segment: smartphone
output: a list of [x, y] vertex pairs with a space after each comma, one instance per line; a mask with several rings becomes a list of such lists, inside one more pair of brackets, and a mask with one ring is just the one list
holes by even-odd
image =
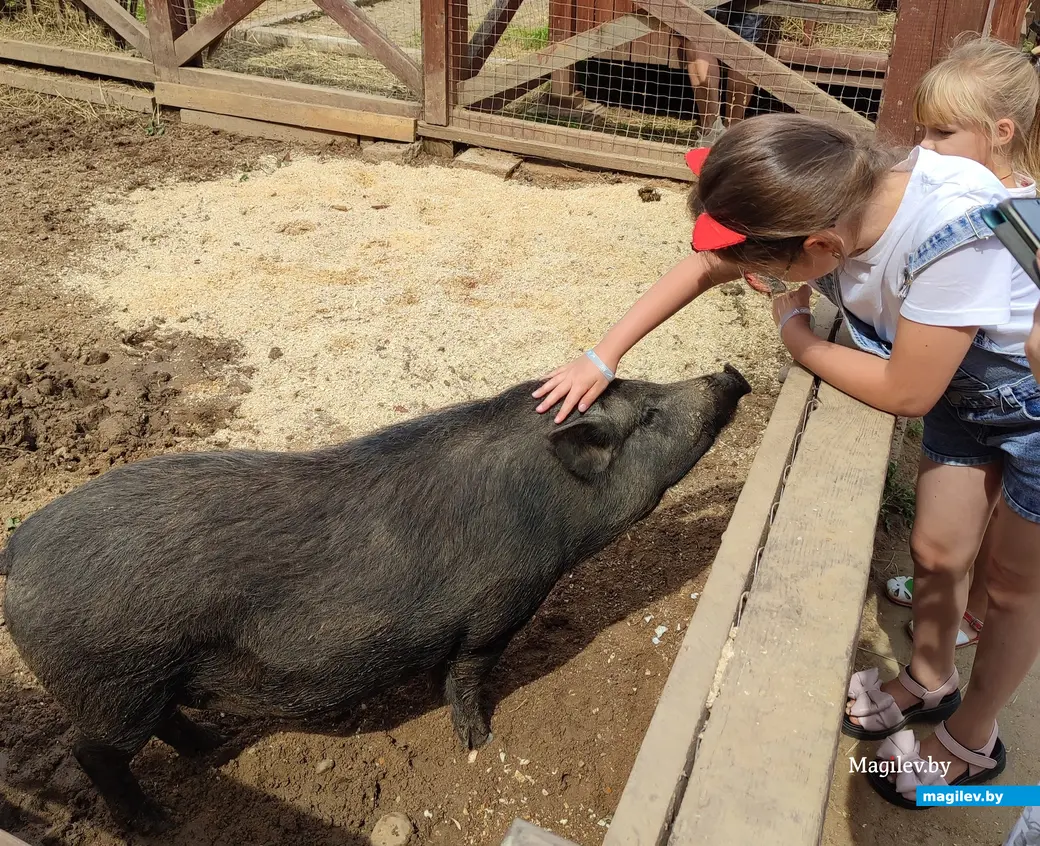
[[1009, 198], [996, 205], [987, 207], [982, 210], [983, 220], [1019, 263], [1039, 289], [1040, 287], [1040, 269], [1037, 265], [1037, 253], [1040, 248], [1040, 199], [1015, 199]]

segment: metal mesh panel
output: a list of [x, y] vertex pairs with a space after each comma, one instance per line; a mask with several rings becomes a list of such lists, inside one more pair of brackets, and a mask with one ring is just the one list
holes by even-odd
[[[405, 100], [418, 100], [418, 92], [413, 91], [360, 41], [339, 23], [308, 0], [268, 0], [229, 32], [219, 47], [208, 56], [206, 66], [266, 77], [341, 88]], [[419, 0], [361, 0], [355, 4], [384, 37], [417, 64], [421, 66], [421, 48]]]
[[458, 43], [453, 60], [456, 81], [456, 118], [472, 129], [532, 135], [501, 118], [538, 126], [537, 137], [569, 147], [576, 143], [574, 130], [586, 130], [614, 139], [623, 154], [629, 140], [632, 156], [652, 153], [655, 144], [688, 147], [710, 144], [728, 124], [761, 112], [792, 111], [815, 115], [847, 126], [868, 128], [877, 115], [895, 18], [883, 0], [844, 0], [828, 2], [765, 2], [750, 10], [730, 2], [702, 11], [705, 2], [671, 0], [505, 0], [455, 0], [452, 21]]

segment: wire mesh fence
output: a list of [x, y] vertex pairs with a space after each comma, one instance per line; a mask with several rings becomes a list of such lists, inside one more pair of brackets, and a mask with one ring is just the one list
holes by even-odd
[[802, 2], [723, 3], [704, 11], [680, 0], [470, 0], [469, 5], [455, 0], [453, 24], [464, 43], [453, 58], [457, 87], [455, 104], [465, 110], [467, 126], [501, 132], [501, 117], [541, 125], [540, 138], [572, 144], [570, 130], [590, 130], [612, 137], [688, 147], [710, 144], [731, 123], [761, 112], [798, 111], [865, 128], [876, 118], [896, 16], [890, 0], [833, 0]]
[[[310, 84], [341, 88], [403, 100], [417, 101], [420, 93], [411, 89], [360, 41], [327, 13], [308, 0], [266, 0], [261, 6], [230, 31], [216, 50], [207, 57], [207, 66], [237, 72]], [[421, 62], [421, 26], [419, 0], [358, 0], [355, 5], [386, 39], [418, 66]]]
[[[140, 58], [140, 52], [130, 45], [85, 6], [72, 0], [0, 0], [0, 38], [82, 50], [100, 53], [120, 53]], [[121, 0], [120, 4], [143, 23], [146, 19], [142, 0]]]

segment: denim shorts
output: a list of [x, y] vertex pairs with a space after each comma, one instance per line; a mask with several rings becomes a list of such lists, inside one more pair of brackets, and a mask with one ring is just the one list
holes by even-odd
[[757, 44], [762, 38], [767, 16], [742, 10], [739, 3], [734, 3], [707, 9], [706, 13], [752, 44]]
[[1012, 510], [1028, 521], [1040, 524], [1040, 390], [1024, 358], [1000, 355], [974, 344], [944, 394], [924, 418], [923, 453], [934, 462], [945, 465], [976, 466], [1002, 461], [1003, 496]]

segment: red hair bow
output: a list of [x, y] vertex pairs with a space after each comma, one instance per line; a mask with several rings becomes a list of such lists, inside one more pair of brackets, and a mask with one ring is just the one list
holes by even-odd
[[[692, 246], [695, 251], [712, 251], [736, 245], [745, 241], [746, 237], [727, 228], [706, 213], [701, 213], [696, 220], [692, 235]], [[691, 150], [685, 155], [685, 161], [693, 173], [699, 177], [704, 163], [710, 152], [710, 148], [704, 147]]]

